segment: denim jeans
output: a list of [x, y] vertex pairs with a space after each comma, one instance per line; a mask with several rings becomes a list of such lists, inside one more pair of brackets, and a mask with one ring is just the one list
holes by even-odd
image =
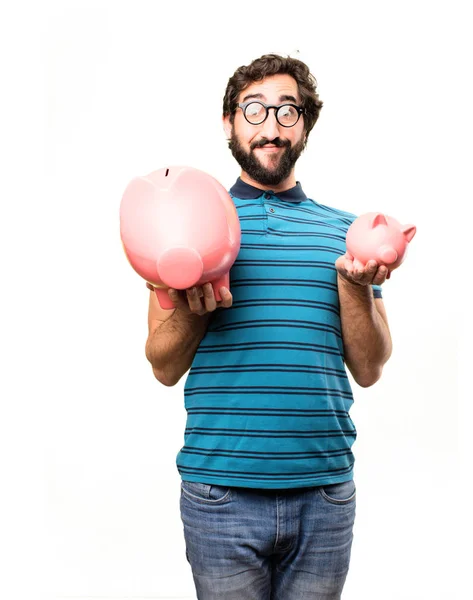
[[354, 480], [318, 487], [283, 490], [264, 490], [181, 481], [180, 508], [186, 546], [186, 555], [191, 567], [198, 600], [340, 600], [349, 566], [355, 516], [356, 492]]

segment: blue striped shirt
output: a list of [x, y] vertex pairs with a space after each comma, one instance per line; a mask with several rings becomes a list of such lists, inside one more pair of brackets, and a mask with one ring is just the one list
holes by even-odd
[[[345, 368], [335, 260], [346, 251], [345, 236], [356, 215], [317, 203], [306, 197], [299, 182], [293, 189], [280, 193], [266, 192], [245, 183], [239, 178], [230, 191], [241, 225], [241, 248], [230, 273], [231, 308], [218, 308], [210, 319], [207, 331], [196, 352], [184, 389], [187, 418], [183, 447], [177, 455], [176, 464], [182, 480], [226, 486], [279, 489], [319, 486], [346, 481], [353, 478], [354, 457], [351, 448], [356, 438], [356, 429], [348, 413], [354, 399]], [[381, 287], [373, 286], [374, 297], [381, 297]]]

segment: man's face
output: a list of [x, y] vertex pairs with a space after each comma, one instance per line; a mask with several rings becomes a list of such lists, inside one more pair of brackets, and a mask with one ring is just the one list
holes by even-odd
[[[230, 139], [229, 146], [233, 155], [243, 170], [254, 180], [263, 185], [277, 185], [286, 179], [290, 174], [305, 145], [304, 119], [302, 115], [294, 127], [284, 127], [277, 122], [274, 109], [270, 109], [267, 119], [260, 125], [252, 125], [245, 119], [242, 108], [237, 108], [232, 126], [228, 117], [224, 118], [225, 131]], [[279, 74], [253, 83], [240, 94], [238, 102], [246, 102], [252, 99], [261, 101], [267, 104], [278, 106], [287, 102], [300, 106], [300, 99], [296, 81], [288, 74]]]

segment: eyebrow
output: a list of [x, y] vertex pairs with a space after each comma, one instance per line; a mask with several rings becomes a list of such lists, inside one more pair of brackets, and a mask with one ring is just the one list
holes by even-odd
[[[260, 93], [257, 93], [253, 94], [249, 94], [245, 96], [242, 100], [242, 102], [244, 102], [249, 99], [265, 99], [264, 95]], [[283, 95], [279, 96], [279, 102], [288, 101], [293, 102], [297, 105], [297, 101], [295, 97], [291, 95]]]

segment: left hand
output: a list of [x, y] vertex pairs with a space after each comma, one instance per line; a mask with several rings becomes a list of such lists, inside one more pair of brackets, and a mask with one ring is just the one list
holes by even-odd
[[387, 266], [383, 265], [379, 266], [376, 260], [371, 260], [364, 266], [355, 267], [354, 258], [348, 251], [346, 254], [338, 258], [335, 265], [339, 275], [342, 279], [352, 284], [364, 286], [371, 285], [382, 285], [386, 280], [390, 278], [390, 272]]

